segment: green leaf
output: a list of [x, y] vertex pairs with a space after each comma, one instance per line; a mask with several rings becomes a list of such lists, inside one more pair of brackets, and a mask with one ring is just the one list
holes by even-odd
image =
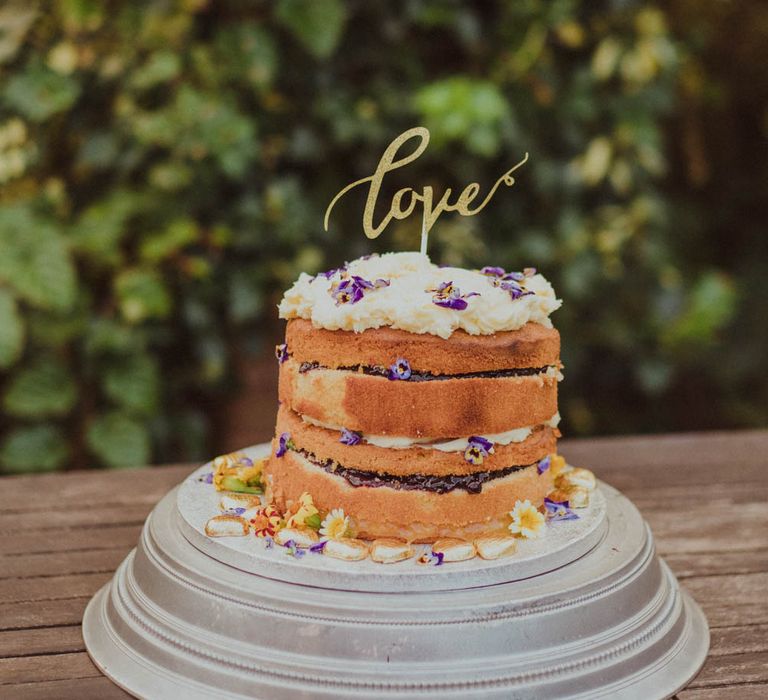
[[184, 218], [173, 221], [162, 231], [148, 236], [144, 239], [140, 247], [140, 255], [147, 262], [156, 263], [180, 251], [186, 246], [196, 241], [199, 236], [199, 230], [197, 225], [193, 220]]
[[12, 365], [20, 355], [24, 344], [25, 332], [24, 324], [18, 310], [16, 302], [9, 290], [0, 288], [0, 368], [6, 368]]
[[77, 386], [67, 368], [56, 362], [48, 360], [41, 360], [32, 366], [18, 372], [11, 381], [3, 397], [3, 408], [11, 415], [24, 418], [34, 418], [65, 415], [71, 410], [77, 399]]
[[151, 270], [131, 269], [120, 273], [115, 279], [115, 289], [124, 318], [130, 322], [137, 323], [149, 318], [164, 318], [170, 313], [172, 305], [171, 297], [160, 275]]
[[135, 193], [118, 188], [107, 197], [94, 203], [83, 212], [75, 225], [71, 227], [69, 233], [75, 250], [85, 253], [91, 258], [106, 265], [118, 265], [122, 258], [120, 243], [125, 233], [128, 220], [140, 206], [140, 199]]
[[122, 412], [112, 412], [94, 420], [88, 428], [86, 435], [86, 441], [91, 451], [108, 466], [113, 468], [139, 466], [143, 466], [148, 463], [150, 455], [150, 441], [149, 434], [144, 424]]
[[43, 122], [53, 115], [66, 110], [74, 104], [80, 94], [80, 85], [72, 78], [52, 71], [35, 61], [24, 72], [11, 77], [3, 91], [3, 97], [6, 104], [34, 122]]
[[4, 472], [22, 473], [48, 471], [54, 470], [62, 465], [69, 457], [69, 449], [65, 439], [60, 429], [54, 426], [46, 425], [39, 425], [30, 427], [16, 428], [7, 435], [0, 446], [0, 461]]
[[67, 242], [50, 222], [33, 215], [29, 209], [21, 205], [0, 209], [0, 282], [5, 282], [15, 290], [20, 297], [37, 307], [49, 309], [66, 310], [72, 306], [76, 295], [76, 279], [74, 267]]
[[159, 391], [159, 374], [156, 362], [151, 358], [145, 355], [130, 355], [112, 361], [104, 372], [103, 381], [104, 390], [108, 397], [121, 406], [136, 412], [151, 414], [157, 410]]
[[181, 69], [181, 62], [178, 54], [171, 51], [158, 51], [150, 56], [143, 66], [135, 70], [132, 74], [130, 82], [131, 87], [138, 90], [144, 90], [172, 80], [177, 77]]
[[415, 95], [415, 105], [429, 129], [434, 143], [441, 144], [456, 140], [465, 142], [469, 150], [484, 156], [494, 155], [500, 145], [502, 125], [510, 118], [509, 106], [498, 86], [493, 83], [463, 76], [456, 76], [437, 81], [420, 89]]
[[135, 328], [120, 323], [109, 318], [94, 317], [88, 325], [85, 338], [85, 350], [88, 355], [113, 354], [111, 353], [123, 354], [131, 352], [141, 351], [143, 339]]
[[689, 295], [683, 313], [666, 327], [663, 338], [666, 344], [673, 346], [684, 344], [705, 344], [713, 342], [715, 334], [733, 317], [736, 309], [738, 296], [729, 278], [722, 273], [711, 271], [700, 276]]
[[228, 278], [229, 315], [237, 323], [252, 321], [258, 317], [263, 308], [263, 281], [257, 273], [251, 270], [235, 269]]
[[276, 17], [304, 46], [313, 55], [318, 58], [326, 58], [330, 56], [338, 45], [346, 19], [347, 12], [344, 3], [339, 0], [280, 0], [276, 10]]

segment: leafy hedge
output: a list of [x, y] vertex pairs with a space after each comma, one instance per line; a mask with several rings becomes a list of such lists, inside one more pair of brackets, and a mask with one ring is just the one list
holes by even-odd
[[[429, 181], [439, 188], [493, 180], [527, 150], [532, 153], [516, 184], [475, 219], [443, 217], [432, 233], [431, 252], [434, 259], [463, 264], [534, 264], [551, 277], [568, 304], [558, 313], [568, 374], [561, 406], [570, 434], [765, 423], [765, 378], [759, 366], [768, 344], [765, 330], [753, 329], [749, 343], [723, 329], [753, 326], [744, 280], [765, 280], [765, 262], [745, 254], [722, 257], [720, 243], [748, 203], [726, 220], [707, 216], [707, 187], [694, 188], [683, 168], [697, 153], [677, 148], [689, 107], [707, 113], [709, 93], [728, 79], [706, 63], [720, 49], [711, 31], [722, 18], [676, 2], [665, 10], [638, 2], [492, 2], [282, 0], [272, 3], [63, 0], [46, 7], [14, 0], [0, 8], [0, 467], [11, 472], [98, 464], [112, 467], [198, 457], [217, 448], [211, 420], [235, 383], [233, 357], [263, 351], [273, 340], [275, 295], [302, 270], [316, 271], [371, 250], [417, 248], [418, 222], [404, 222], [371, 245], [360, 233], [360, 202], [352, 198], [336, 209], [331, 233], [322, 232], [322, 214], [332, 195], [346, 183], [370, 173], [386, 143], [406, 128], [424, 123], [433, 135], [427, 154], [393, 178], [392, 187]], [[760, 233], [748, 227], [743, 240], [759, 247]]]

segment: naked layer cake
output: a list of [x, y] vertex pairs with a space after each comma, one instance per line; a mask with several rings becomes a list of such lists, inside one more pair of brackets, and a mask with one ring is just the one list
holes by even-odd
[[365, 257], [316, 276], [302, 274], [280, 302], [280, 316], [288, 320], [285, 343], [278, 347], [280, 405], [272, 454], [263, 469], [267, 498], [282, 512], [296, 511], [306, 493], [321, 513], [342, 508], [360, 538], [399, 537], [416, 543], [447, 537], [470, 538], [506, 530], [513, 504], [526, 500], [538, 508], [554, 487], [549, 461], [555, 454], [558, 434], [557, 383], [560, 379], [559, 336], [548, 317], [560, 305], [549, 283], [532, 268], [513, 273], [493, 266], [473, 271], [435, 265], [418, 252]]

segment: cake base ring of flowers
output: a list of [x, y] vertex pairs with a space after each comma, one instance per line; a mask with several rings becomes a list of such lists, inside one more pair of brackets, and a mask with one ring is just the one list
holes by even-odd
[[[116, 683], [138, 697], [231, 698], [371, 698], [670, 697], [696, 674], [706, 657], [710, 637], [703, 614], [655, 552], [652, 534], [633, 504], [612, 487], [601, 484], [589, 509], [603, 509], [606, 529], [591, 550], [559, 568], [525, 578], [516, 576], [515, 557], [487, 562], [476, 558], [420, 568], [408, 559], [388, 566], [370, 561], [342, 562], [335, 578], [322, 567], [326, 555], [293, 556], [289, 547], [276, 548], [277, 560], [263, 559], [259, 575], [237, 566], [248, 557], [238, 556], [229, 565], [199, 549], [212, 539], [191, 537], [176, 504], [198, 502], [206, 484], [195, 480], [205, 473], [200, 469], [159, 503], [147, 520], [138, 545], [87, 607], [82, 630], [87, 650], [98, 667]], [[503, 562], [509, 580], [483, 586], [482, 568]], [[367, 580], [378, 584], [378, 589], [356, 590], [366, 565], [372, 568]], [[303, 581], [283, 581], [288, 570], [303, 572]], [[238, 537], [213, 538], [217, 544]], [[568, 526], [587, 518], [558, 523]]]
[[[446, 539], [433, 544], [409, 544], [409, 556], [385, 565], [373, 559], [371, 541], [345, 540], [369, 547], [368, 555], [349, 561], [331, 556], [333, 545], [324, 547], [324, 530], [290, 529], [290, 539], [281, 536], [289, 530], [263, 530], [271, 524], [264, 514], [264, 504], [257, 506], [259, 496], [246, 497], [217, 490], [212, 482], [213, 463], [208, 463], [194, 472], [181, 484], [177, 496], [179, 526], [185, 538], [198, 549], [221, 562], [245, 571], [288, 582], [342, 590], [377, 591], [383, 586], [401, 590], [424, 591], [488, 585], [531, 577], [565, 566], [594, 548], [604, 536], [607, 528], [605, 499], [599, 488], [592, 493], [589, 505], [567, 519], [546, 521], [531, 505], [532, 515], [540, 520], [541, 527], [535, 539], [509, 533], [501, 537], [498, 546], [503, 548], [505, 541], [511, 541], [513, 552], [491, 559], [481, 557], [493, 538], [484, 538], [475, 542]], [[254, 463], [268, 455], [270, 446], [265, 444], [244, 449], [236, 454]], [[453, 546], [438, 552], [443, 542]], [[337, 511], [332, 511], [323, 521], [328, 522]], [[251, 528], [241, 527], [240, 522], [250, 522]], [[222, 508], [242, 502], [242, 507]], [[301, 534], [312, 540], [300, 541]]]

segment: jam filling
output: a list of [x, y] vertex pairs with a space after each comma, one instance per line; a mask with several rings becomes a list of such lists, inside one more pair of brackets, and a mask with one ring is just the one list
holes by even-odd
[[419, 474], [400, 476], [370, 472], [343, 466], [331, 459], [321, 460], [307, 450], [295, 447], [291, 448], [316, 466], [345, 479], [354, 487], [387, 487], [399, 490], [421, 490], [441, 494], [460, 489], [475, 494], [481, 492], [484, 483], [501, 478], [534, 465], [509, 466], [498, 470], [478, 472], [466, 475], [444, 475], [440, 476]]
[[[414, 382], [470, 378], [491, 378], [512, 377], [533, 376], [544, 373], [549, 369], [549, 364], [541, 367], [527, 368], [518, 368], [450, 374], [437, 374], [412, 370], [410, 376], [407, 381]], [[299, 372], [304, 373], [318, 369], [333, 369], [353, 372], [376, 376], [389, 377], [389, 368], [381, 366], [355, 365], [330, 368], [315, 362], [302, 362], [299, 367]]]

